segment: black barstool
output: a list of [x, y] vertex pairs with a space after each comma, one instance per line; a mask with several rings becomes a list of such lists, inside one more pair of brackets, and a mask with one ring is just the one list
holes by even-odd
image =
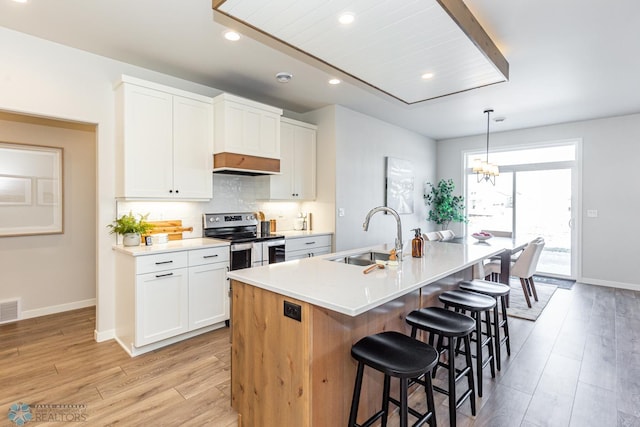
[[[466, 315], [458, 313], [439, 307], [429, 307], [413, 311], [406, 316], [407, 323], [412, 326], [411, 336], [415, 339], [418, 329], [429, 332], [429, 344], [433, 346], [436, 334], [438, 338], [438, 345], [437, 350], [439, 354], [447, 353], [448, 364], [439, 360], [433, 371], [433, 377], [438, 365], [448, 368], [448, 391], [433, 385], [433, 389], [449, 396], [449, 415], [451, 427], [456, 426], [456, 411], [469, 396], [472, 415], [476, 416], [476, 410], [471, 355], [470, 336], [476, 327], [474, 319]], [[465, 356], [466, 366], [458, 371], [455, 367], [455, 349], [454, 340], [462, 338], [465, 348]], [[456, 383], [466, 375], [469, 389], [456, 400]], [[442, 345], [442, 338], [446, 338], [446, 345]]]
[[[510, 342], [507, 312], [507, 301], [510, 291], [510, 287], [504, 284], [483, 280], [475, 280], [471, 281], [464, 281], [460, 283], [460, 288], [467, 291], [475, 292], [492, 297], [496, 300], [496, 306], [493, 311], [493, 319], [496, 366], [499, 371], [501, 368], [501, 347], [504, 342], [506, 346], [507, 353], [510, 357]], [[498, 303], [502, 311], [502, 317], [501, 321], [498, 311]], [[500, 327], [504, 330], [503, 337], [500, 336]]]
[[[490, 312], [496, 305], [496, 300], [488, 296], [461, 290], [447, 291], [439, 295], [439, 300], [444, 304], [445, 308], [452, 307], [457, 311], [470, 312], [475, 321], [476, 361], [476, 366], [477, 386], [478, 396], [482, 397], [483, 386], [482, 381], [482, 372], [484, 367], [489, 364], [492, 377], [495, 378], [494, 354], [494, 347], [492, 338], [491, 323], [491, 316]], [[482, 331], [482, 313], [485, 313], [485, 321], [487, 332], [485, 341]], [[489, 354], [486, 359], [483, 358], [482, 349], [486, 344]]]
[[[382, 417], [382, 427], [386, 427], [389, 410], [389, 401], [400, 407], [400, 427], [408, 427], [408, 413], [419, 419], [414, 425], [421, 425], [428, 420], [430, 427], [436, 427], [436, 417], [430, 373], [437, 362], [438, 354], [432, 346], [395, 331], [389, 331], [365, 337], [352, 346], [351, 353], [352, 357], [358, 361], [358, 365], [348, 427], [364, 427], [369, 426]], [[361, 425], [356, 423], [358, 409], [364, 369], [365, 365], [370, 367], [384, 374], [382, 408]], [[423, 415], [408, 406], [408, 394], [409, 380], [425, 375], [425, 389], [428, 412]], [[390, 382], [392, 376], [400, 379], [400, 401], [389, 396]]]

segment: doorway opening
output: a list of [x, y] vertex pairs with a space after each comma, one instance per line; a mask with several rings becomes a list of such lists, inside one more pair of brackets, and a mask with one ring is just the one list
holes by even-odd
[[572, 140], [527, 147], [511, 147], [491, 155], [492, 162], [500, 166], [500, 174], [496, 179], [495, 186], [483, 180], [478, 180], [470, 167], [481, 152], [465, 152], [466, 186], [466, 205], [469, 221], [466, 227], [466, 235], [481, 230], [500, 230], [520, 240], [532, 240], [537, 237], [544, 237], [546, 245], [538, 263], [537, 272], [546, 276], [575, 279], [576, 275], [579, 245], [575, 212], [579, 211], [579, 140]]

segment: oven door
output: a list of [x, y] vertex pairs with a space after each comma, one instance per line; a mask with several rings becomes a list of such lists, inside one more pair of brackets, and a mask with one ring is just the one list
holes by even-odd
[[271, 264], [285, 261], [285, 239], [279, 239], [277, 240], [271, 240], [264, 242], [264, 252], [263, 256], [265, 263]]
[[246, 243], [232, 243], [230, 246], [230, 269], [231, 271], [252, 267], [252, 255], [253, 243], [250, 242]]

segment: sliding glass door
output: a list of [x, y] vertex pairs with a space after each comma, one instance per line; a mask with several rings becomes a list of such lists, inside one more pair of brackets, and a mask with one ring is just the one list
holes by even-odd
[[[500, 174], [496, 179], [495, 186], [483, 180], [479, 182], [475, 174], [468, 168], [466, 191], [467, 214], [469, 219], [467, 226], [467, 234], [482, 230], [490, 230], [514, 235], [519, 240], [532, 240], [537, 237], [544, 237], [545, 247], [537, 266], [537, 273], [551, 276], [575, 278], [577, 241], [573, 217], [578, 195], [575, 176], [577, 167], [576, 158], [577, 143], [566, 144], [529, 149], [513, 150], [492, 154], [492, 161], [500, 165]], [[466, 156], [467, 166], [471, 165], [477, 154], [470, 153]]]

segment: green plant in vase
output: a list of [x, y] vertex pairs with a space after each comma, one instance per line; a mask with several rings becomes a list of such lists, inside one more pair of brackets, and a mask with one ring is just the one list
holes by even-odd
[[[464, 197], [460, 196], [454, 196], [452, 191], [456, 188], [452, 179], [441, 179], [436, 186], [430, 183], [426, 183], [424, 196], [425, 205], [431, 208], [428, 214], [427, 221], [432, 221], [441, 226], [442, 230], [448, 229], [450, 222], [469, 222], [464, 212]], [[427, 186], [431, 189], [427, 192]]]
[[140, 245], [140, 239], [142, 234], [145, 234], [153, 229], [153, 225], [146, 221], [148, 214], [144, 215], [138, 214], [139, 220], [130, 212], [115, 220], [112, 224], [107, 225], [111, 234], [115, 233], [123, 236], [123, 246], [136, 246]]

